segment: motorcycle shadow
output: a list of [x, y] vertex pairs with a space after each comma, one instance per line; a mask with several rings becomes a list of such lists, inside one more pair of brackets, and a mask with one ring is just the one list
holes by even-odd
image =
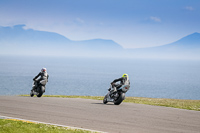
[[97, 104], [102, 105], [115, 105], [112, 103], [106, 103], [108, 104], [100, 103], [92, 103], [90, 104], [95, 104], [99, 105]]

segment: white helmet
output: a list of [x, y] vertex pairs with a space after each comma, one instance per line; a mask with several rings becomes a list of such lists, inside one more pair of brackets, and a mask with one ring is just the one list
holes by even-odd
[[45, 72], [46, 70], [47, 69], [43, 67], [41, 70], [41, 72]]

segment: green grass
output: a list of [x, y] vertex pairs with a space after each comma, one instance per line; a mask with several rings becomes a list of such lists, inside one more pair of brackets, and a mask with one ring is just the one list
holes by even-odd
[[200, 111], [200, 100], [190, 100], [174, 99], [169, 99], [153, 98], [149, 98], [133, 97], [127, 97], [124, 101], [124, 102], [128, 102], [142, 104], [146, 104], [150, 105], [161, 106], [170, 107], [183, 109], [192, 110]]
[[25, 121], [20, 121], [12, 119], [11, 120], [7, 119], [0, 119], [0, 133], [90, 133], [92, 132], [83, 130], [75, 129], [70, 129], [66, 127], [62, 127], [54, 126], [50, 125], [42, 124], [33, 123]]
[[[155, 98], [151, 98], [135, 97], [126, 97], [126, 98], [123, 102], [135, 103], [142, 104], [153, 105], [157, 106], [161, 106], [177, 108], [183, 109], [192, 110], [200, 111], [200, 100], [190, 100], [174, 99], [167, 99]], [[63, 95], [43, 95], [43, 97], [51, 97], [68, 98], [81, 98], [88, 99], [103, 100], [104, 97], [102, 96], [79, 96], [73, 95], [69, 96]], [[30, 96], [28, 95], [20, 95], [23, 96]]]

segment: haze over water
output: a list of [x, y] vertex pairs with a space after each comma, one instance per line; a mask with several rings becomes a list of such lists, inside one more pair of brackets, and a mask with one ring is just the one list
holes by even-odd
[[14, 57], [0, 56], [0, 95], [10, 95], [29, 94], [32, 86], [32, 80], [40, 71], [41, 67], [46, 67], [50, 76], [49, 81], [46, 87], [45, 95], [78, 95], [99, 96], [103, 96], [106, 94], [110, 84], [115, 78], [121, 77], [123, 73], [129, 74], [131, 84], [131, 88], [126, 94], [126, 96], [142, 97], [161, 98], [186, 99], [200, 99], [200, 70], [199, 72], [200, 65], [200, 61], [176, 60], [169, 60], [125, 59], [116, 59], [94, 58], [76, 58], [40, 57]]

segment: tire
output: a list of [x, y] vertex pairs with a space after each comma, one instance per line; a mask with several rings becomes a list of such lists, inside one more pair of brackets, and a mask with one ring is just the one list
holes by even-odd
[[39, 92], [37, 96], [38, 97], [40, 97], [44, 94], [41, 92]]
[[107, 104], [108, 100], [107, 102], [107, 97], [109, 96], [106, 95], [103, 100], [103, 103], [106, 104]]
[[114, 104], [117, 105], [121, 104], [121, 103], [125, 98], [125, 94], [123, 93], [121, 93], [118, 98], [119, 99], [114, 100]]
[[41, 90], [45, 90], [43, 88], [43, 86], [41, 86], [38, 88], [38, 92], [37, 97], [41, 97], [43, 95], [43, 91]]
[[33, 92], [31, 92], [30, 95], [32, 98], [34, 96]]

